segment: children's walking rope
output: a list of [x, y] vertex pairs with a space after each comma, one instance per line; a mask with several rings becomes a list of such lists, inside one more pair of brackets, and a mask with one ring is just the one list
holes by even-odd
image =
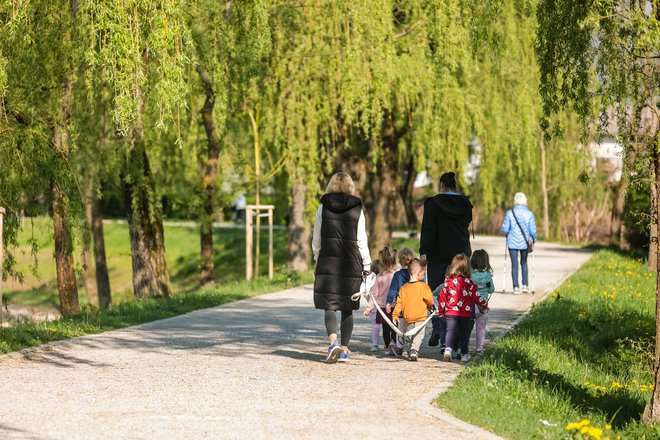
[[[372, 274], [363, 277], [363, 283], [366, 291], [356, 293], [351, 296], [353, 301], [359, 301], [360, 296], [364, 296], [367, 301], [370, 295], [378, 312], [386, 323], [393, 329], [396, 334], [406, 340], [411, 339], [421, 331], [435, 315], [433, 311], [422, 324], [404, 333], [389, 319], [385, 312], [381, 309], [376, 300], [371, 294], [369, 283], [371, 281], [371, 285], [373, 285], [373, 280], [376, 277]], [[371, 277], [370, 281], [367, 279]]]

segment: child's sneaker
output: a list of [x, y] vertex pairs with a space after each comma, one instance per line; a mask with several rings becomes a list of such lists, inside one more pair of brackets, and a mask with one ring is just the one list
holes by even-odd
[[476, 354], [477, 357], [483, 356], [484, 352], [483, 354], [483, 350], [477, 350], [475, 354]]
[[370, 352], [377, 352], [379, 349], [379, 347], [377, 346], [372, 346], [370, 350]]
[[469, 353], [467, 353], [461, 356], [461, 362], [465, 362], [463, 363], [470, 361], [471, 357]]
[[336, 363], [341, 351], [342, 351], [341, 347], [337, 341], [334, 342], [334, 343], [330, 345], [327, 356], [324, 362], [328, 364], [332, 364]]
[[522, 293], [528, 293], [529, 291], [529, 290], [528, 286], [524, 285], [522, 287]]
[[446, 347], [444, 351], [443, 357], [443, 361], [447, 362], [451, 362], [452, 356], [452, 351], [451, 347]]
[[350, 359], [348, 350], [342, 350], [339, 355], [338, 360], [338, 362], [348, 362]]
[[409, 358], [410, 361], [417, 361], [418, 359], [418, 351], [413, 349], [410, 353]]
[[515, 295], [519, 295], [520, 293], [520, 291], [518, 287], [515, 287], [513, 291], [514, 296]]

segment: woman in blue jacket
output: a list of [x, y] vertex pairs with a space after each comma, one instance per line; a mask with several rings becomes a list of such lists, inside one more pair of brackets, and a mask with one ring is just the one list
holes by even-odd
[[527, 197], [523, 192], [517, 192], [514, 197], [514, 207], [506, 213], [501, 230], [502, 234], [507, 236], [506, 244], [511, 258], [512, 274], [514, 294], [520, 294], [518, 275], [518, 257], [520, 254], [520, 264], [522, 275], [522, 292], [526, 293], [529, 291], [527, 258], [528, 254], [528, 238], [536, 242], [537, 238], [536, 224], [533, 212], [527, 206]]

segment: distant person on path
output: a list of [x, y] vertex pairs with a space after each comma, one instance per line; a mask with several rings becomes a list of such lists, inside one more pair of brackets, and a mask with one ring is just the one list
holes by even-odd
[[[410, 274], [408, 270], [408, 266], [415, 257], [414, 251], [411, 248], [405, 247], [399, 251], [398, 256], [400, 269], [394, 273], [387, 295], [386, 308], [386, 314], [391, 321], [393, 317], [392, 313], [394, 305], [398, 296], [401, 287], [410, 280]], [[384, 348], [390, 355], [399, 356], [403, 353], [403, 340], [399, 340], [395, 331], [388, 324], [383, 327], [390, 331], [390, 343]], [[398, 320], [398, 328], [402, 330], [405, 326], [405, 319], [400, 319], [400, 317], [396, 317]]]
[[[449, 172], [443, 174], [440, 179], [440, 193], [433, 197], [427, 198], [424, 204], [424, 211], [421, 230], [420, 245], [420, 259], [427, 263], [428, 284], [434, 292], [444, 281], [447, 269], [454, 256], [461, 253], [471, 256], [471, 250], [469, 236], [469, 225], [472, 220], [472, 205], [468, 197], [458, 194], [455, 173]], [[432, 320], [433, 330], [428, 342], [429, 346], [437, 346], [439, 342], [444, 349], [447, 328], [445, 319], [435, 318]]]
[[501, 229], [502, 234], [507, 235], [506, 244], [511, 259], [511, 263], [513, 286], [513, 294], [520, 294], [518, 271], [518, 257], [520, 254], [520, 264], [522, 275], [522, 292], [526, 294], [529, 290], [527, 256], [528, 258], [529, 248], [537, 239], [537, 233], [535, 219], [533, 212], [527, 206], [527, 196], [522, 192], [517, 192], [514, 197], [514, 207], [507, 211]]
[[[353, 301], [351, 296], [359, 291], [363, 280], [363, 272], [370, 270], [371, 260], [367, 240], [364, 215], [361, 200], [354, 195], [355, 187], [354, 182], [348, 174], [340, 172], [331, 177], [316, 214], [313, 232], [312, 248], [315, 260], [314, 301], [315, 307], [325, 311], [325, 324], [330, 344], [325, 363], [344, 362], [350, 360], [348, 347], [353, 328], [353, 310], [359, 310], [359, 300]], [[336, 314], [337, 310], [341, 312], [341, 346], [337, 339], [338, 324]]]
[[440, 292], [438, 313], [445, 316], [447, 320], [446, 346], [443, 356], [444, 361], [451, 362], [453, 349], [456, 343], [460, 343], [461, 361], [466, 362], [470, 360], [469, 350], [469, 335], [471, 327], [471, 315], [473, 307], [479, 307], [483, 313], [488, 312], [488, 304], [477, 292], [476, 284], [471, 281], [471, 272], [470, 261], [467, 255], [461, 253], [454, 257], [447, 271], [447, 275]]
[[[372, 331], [372, 347], [371, 351], [377, 351], [379, 346], [379, 342], [380, 332], [374, 340], [374, 332], [376, 329], [381, 330], [385, 348], [388, 349], [391, 340], [393, 331], [377, 311], [373, 312], [376, 304], [385, 311], [388, 292], [394, 274], [397, 255], [397, 250], [387, 246], [379, 251], [380, 270], [376, 278], [375, 283], [371, 290], [371, 295], [368, 307], [364, 310], [364, 315], [368, 317], [373, 313], [375, 313], [375, 322]], [[372, 263], [372, 271], [374, 269]]]
[[[382, 324], [377, 322], [377, 317], [378, 313], [371, 316], [372, 330], [371, 336], [372, 340], [372, 347], [370, 350], [372, 353], [378, 351]], [[369, 293], [373, 294], [376, 281], [381, 271], [381, 263], [379, 258], [372, 260], [371, 267], [371, 273], [375, 275], [374, 284], [371, 288]], [[372, 304], [372, 296], [369, 299], [369, 304]], [[366, 312], [365, 308], [365, 316], [370, 316]]]
[[[428, 284], [424, 282], [426, 275], [426, 271], [425, 264], [421, 262], [417, 257], [411, 261], [408, 267], [410, 278], [409, 282], [403, 285], [400, 290], [396, 302], [393, 313], [393, 323], [398, 325], [399, 315], [400, 313], [405, 321], [404, 333], [405, 332], [426, 324], [427, 314], [427, 310], [434, 310], [433, 294]], [[410, 361], [418, 361], [420, 346], [425, 334], [425, 330], [423, 326], [407, 343], [407, 353]]]
[[[471, 279], [476, 286], [478, 295], [488, 303], [491, 295], [495, 290], [492, 276], [493, 272], [489, 262], [489, 255], [484, 249], [474, 250], [470, 261], [472, 270]], [[488, 319], [488, 312], [473, 308], [475, 320], [476, 334], [476, 355], [481, 356], [483, 352]]]
[[247, 204], [247, 200], [245, 194], [241, 194], [237, 196], [230, 206], [233, 214], [232, 216], [234, 221], [237, 223], [243, 223], [245, 220], [245, 213]]

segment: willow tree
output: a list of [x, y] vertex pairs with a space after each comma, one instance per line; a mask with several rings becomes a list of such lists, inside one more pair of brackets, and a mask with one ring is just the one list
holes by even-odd
[[[74, 147], [73, 132], [73, 119], [74, 85], [80, 64], [81, 52], [78, 43], [82, 31], [78, 1], [66, 2], [35, 1], [31, 2], [5, 2], [0, 5], [0, 17], [2, 29], [0, 33], [0, 51], [6, 58], [2, 107], [5, 118], [0, 133], [7, 140], [1, 143], [10, 150], [3, 154], [3, 163], [10, 167], [0, 178], [3, 188], [11, 189], [13, 183], [24, 178], [25, 188], [13, 188], [22, 196], [32, 193], [46, 195], [51, 205], [54, 228], [55, 258], [60, 307], [63, 315], [70, 315], [79, 312], [77, 285], [74, 272], [71, 218], [80, 200], [75, 196], [75, 175], [70, 162], [71, 151]], [[8, 226], [12, 228], [18, 226], [11, 216], [17, 216], [25, 205], [21, 202], [8, 204], [10, 211]], [[36, 164], [42, 169], [33, 169]]]
[[[656, 229], [660, 220], [658, 214], [658, 190], [660, 185], [657, 175], [660, 165], [660, 146], [658, 138], [658, 127], [660, 84], [660, 4], [656, 1], [639, 0], [606, 2], [589, 0], [578, 1], [558, 0], [541, 0], [539, 4], [538, 56], [541, 72], [540, 90], [542, 95], [546, 129], [550, 132], [554, 132], [547, 122], [547, 117], [570, 105], [583, 119], [586, 126], [593, 123], [591, 116], [594, 110], [599, 111], [603, 122], [593, 124], [603, 131], [608, 128], [609, 115], [614, 115], [619, 140], [627, 152], [636, 151], [635, 162], [630, 169], [650, 168], [651, 212], [651, 223]], [[660, 276], [656, 290], [656, 323], [655, 360], [653, 370], [655, 386], [649, 403], [644, 412], [643, 421], [656, 423], [660, 421]], [[651, 237], [652, 247], [657, 254], [657, 236]], [[660, 273], [660, 266], [656, 257], [656, 273]]]
[[207, 140], [207, 147], [203, 165], [201, 183], [202, 211], [200, 217], [201, 259], [200, 284], [204, 284], [214, 281], [213, 231], [212, 227], [216, 206], [216, 181], [218, 177], [218, 159], [224, 146], [223, 135], [226, 131], [226, 119], [237, 114], [243, 114], [251, 84], [259, 79], [261, 72], [261, 61], [269, 47], [269, 28], [267, 4], [262, 0], [252, 0], [239, 2], [226, 2], [223, 8], [217, 8], [217, 2], [211, 1], [195, 2], [191, 24], [196, 51], [196, 64], [195, 68], [202, 86], [204, 101], [200, 112]]
[[186, 84], [186, 66], [190, 63], [189, 49], [191, 41], [185, 10], [178, 0], [159, 1], [139, 0], [129, 2], [111, 0], [102, 2], [87, 2], [84, 6], [89, 31], [85, 56], [88, 75], [100, 79], [108, 84], [113, 96], [112, 114], [116, 130], [124, 139], [124, 147], [120, 153], [122, 162], [120, 174], [122, 190], [130, 232], [134, 293], [136, 297], [168, 296], [170, 292], [169, 277], [166, 265], [161, 206], [150, 163], [149, 152], [154, 153], [153, 137], [147, 136], [148, 132], [166, 129], [166, 123], [185, 102]]
[[475, 75], [473, 107], [474, 135], [482, 147], [478, 175], [473, 189], [477, 203], [482, 213], [488, 214], [511, 205], [514, 192], [523, 191], [528, 195], [530, 207], [542, 207], [544, 236], [550, 235], [550, 219], [555, 227], [555, 235], [559, 236], [561, 205], [572, 196], [582, 196], [573, 185], [564, 184], [573, 181], [582, 169], [588, 166], [589, 152], [583, 148], [577, 148], [579, 129], [572, 123], [574, 116], [567, 112], [560, 113], [552, 119], [565, 122], [565, 136], [544, 143], [540, 122], [542, 110], [539, 89], [539, 66], [535, 57], [535, 37], [537, 28], [536, 1], [503, 2], [497, 10], [497, 20], [487, 23], [487, 37], [473, 40], [473, 51]]

